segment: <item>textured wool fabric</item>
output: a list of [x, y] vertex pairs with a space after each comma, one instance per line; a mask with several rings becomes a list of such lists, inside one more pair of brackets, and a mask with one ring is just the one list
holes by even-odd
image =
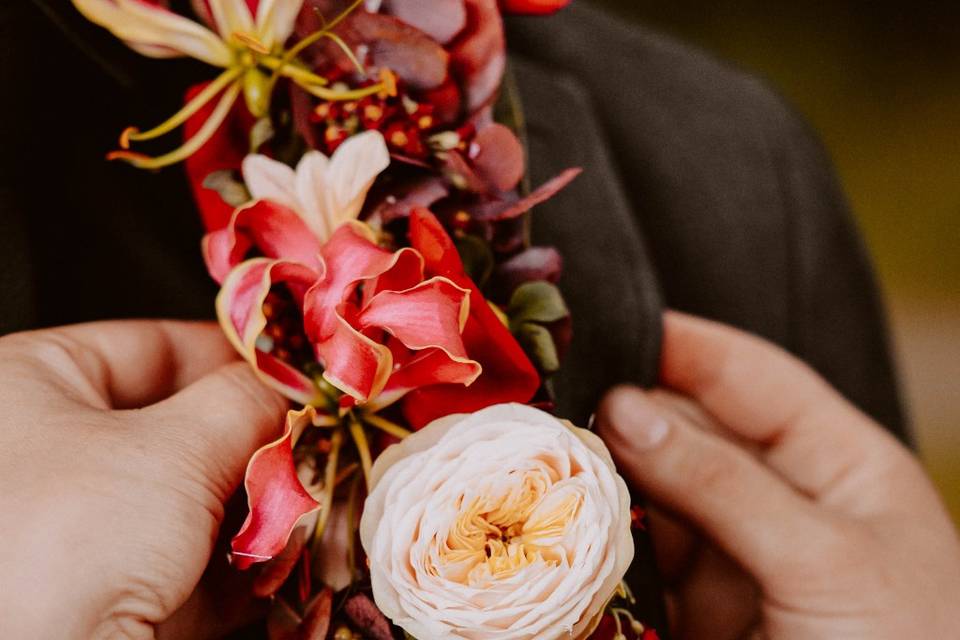
[[[806, 126], [776, 94], [757, 80], [667, 37], [622, 24], [580, 0], [551, 18], [510, 18], [507, 26], [513, 69], [526, 115], [532, 183], [538, 184], [571, 165], [587, 169], [569, 188], [535, 211], [535, 240], [557, 246], [566, 261], [562, 287], [573, 315], [575, 338], [556, 384], [561, 416], [585, 425], [603, 391], [619, 382], [655, 384], [659, 355], [661, 310], [667, 306], [727, 322], [775, 341], [811, 364], [850, 399], [902, 439], [909, 439], [887, 343], [885, 322], [869, 262], [825, 154]], [[181, 167], [153, 174], [102, 160], [124, 126], [159, 123], [176, 109], [188, 84], [211, 75], [201, 64], [143, 59], [78, 16], [67, 0], [32, 0], [0, 4], [0, 86], [6, 87], [0, 117], [0, 332], [114, 317], [212, 318], [216, 289], [203, 268], [199, 246], [202, 230]], [[633, 583], [656, 594], [649, 541], [641, 540], [632, 572]], [[647, 619], [663, 627], [662, 605], [655, 597], [645, 603]]]

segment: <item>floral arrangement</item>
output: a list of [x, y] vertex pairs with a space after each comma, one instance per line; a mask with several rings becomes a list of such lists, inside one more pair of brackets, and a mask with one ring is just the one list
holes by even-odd
[[[530, 245], [529, 211], [577, 177], [573, 168], [534, 189], [526, 185], [522, 119], [518, 100], [507, 84], [502, 12], [549, 14], [570, 0], [193, 0], [193, 18], [174, 12], [164, 0], [72, 0], [78, 10], [146, 56], [189, 56], [221, 70], [210, 82], [189, 89], [183, 109], [153, 129], [126, 128], [110, 157], [147, 170], [183, 163], [207, 232], [201, 247], [210, 275], [222, 286], [215, 305], [224, 333], [264, 381], [302, 408], [289, 412], [282, 436], [253, 454], [245, 478], [250, 514], [232, 542], [232, 563], [241, 570], [260, 564], [254, 593], [273, 602], [267, 626], [271, 638], [605, 638], [654, 640], [657, 636], [630, 612], [633, 595], [622, 580], [633, 557], [633, 530], [643, 522], [600, 439], [553, 416], [550, 381], [571, 338], [569, 313], [557, 286], [562, 260], [555, 249]], [[141, 148], [182, 128], [184, 141], [172, 151], [148, 156]]]

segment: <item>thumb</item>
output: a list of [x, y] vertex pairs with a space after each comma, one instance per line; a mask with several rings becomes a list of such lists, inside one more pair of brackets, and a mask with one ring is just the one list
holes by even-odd
[[668, 395], [624, 387], [612, 391], [602, 403], [598, 418], [598, 432], [607, 443], [619, 469], [631, 484], [658, 506], [694, 524], [762, 583], [769, 584], [782, 571], [784, 555], [797, 548], [815, 548], [815, 541], [824, 539], [829, 531], [811, 503], [795, 491], [740, 446], [704, 428]]
[[258, 448], [280, 435], [288, 403], [281, 395], [265, 386], [246, 362], [237, 362], [223, 366], [165, 400], [142, 411], [150, 416], [150, 423], [163, 425], [155, 431], [160, 441], [154, 445], [169, 449], [171, 453], [196, 466], [204, 483], [221, 501], [225, 501], [240, 483], [249, 458]]

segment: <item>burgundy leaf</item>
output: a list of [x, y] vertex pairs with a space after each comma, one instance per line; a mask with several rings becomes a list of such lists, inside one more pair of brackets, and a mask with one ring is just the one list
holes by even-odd
[[553, 283], [558, 282], [562, 269], [562, 257], [554, 247], [530, 247], [507, 260], [498, 267], [498, 278], [502, 280], [504, 289], [510, 294], [520, 284], [536, 280], [543, 280]]
[[504, 199], [498, 202], [490, 202], [474, 210], [474, 215], [478, 218], [489, 221], [501, 221], [516, 218], [525, 213], [535, 206], [549, 199], [565, 187], [583, 171], [579, 168], [572, 168], [564, 171], [542, 185], [526, 196], [515, 200]]
[[470, 155], [475, 172], [491, 186], [493, 191], [506, 192], [515, 189], [524, 175], [525, 167], [523, 147], [512, 130], [498, 122], [479, 129], [471, 146]]

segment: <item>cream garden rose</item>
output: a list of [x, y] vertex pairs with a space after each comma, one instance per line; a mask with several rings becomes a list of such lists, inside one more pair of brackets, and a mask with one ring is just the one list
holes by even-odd
[[419, 640], [463, 639], [480, 640], [582, 638], [591, 632], [633, 558], [628, 492], [600, 438], [531, 407], [509, 404], [491, 407], [468, 416], [459, 415], [437, 420], [384, 452], [375, 463], [360, 529], [361, 540], [369, 559], [374, 598], [383, 613]]

